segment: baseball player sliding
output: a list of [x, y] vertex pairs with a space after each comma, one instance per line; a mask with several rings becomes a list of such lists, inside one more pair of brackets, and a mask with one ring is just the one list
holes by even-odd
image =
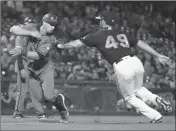
[[65, 99], [64, 97], [61, 93], [57, 96], [54, 95], [54, 65], [50, 58], [49, 57], [49, 52], [54, 45], [56, 41], [56, 39], [54, 35], [53, 34], [57, 27], [58, 20], [57, 16], [56, 16], [52, 14], [46, 14], [43, 18], [40, 24], [39, 28], [40, 32], [38, 32], [36, 27], [32, 27], [36, 29], [36, 31], [31, 31], [24, 28], [20, 26], [13, 26], [9, 31], [16, 35], [32, 36], [41, 39], [39, 40], [33, 44], [34, 46], [35, 51], [30, 51], [26, 52], [20, 48], [16, 48], [10, 51], [10, 54], [14, 55], [18, 55], [21, 54], [26, 57], [30, 59], [31, 59], [35, 60], [29, 64], [28, 69], [30, 73], [29, 80], [29, 90], [33, 104], [34, 104], [37, 110], [39, 119], [40, 118], [47, 118], [49, 117], [45, 115], [44, 110], [42, 104], [42, 102], [47, 101], [49, 101], [53, 103], [53, 104], [58, 110], [61, 116], [61, 121], [59, 122], [67, 123], [69, 114], [67, 109], [65, 105]]
[[98, 32], [94, 33], [88, 35], [83, 38], [75, 40], [65, 44], [58, 44], [58, 48], [63, 49], [67, 49], [80, 47], [86, 45], [91, 47], [95, 47], [101, 52], [104, 57], [113, 67], [116, 78], [117, 87], [119, 91], [127, 102], [137, 110], [150, 119], [151, 119], [151, 123], [157, 123], [162, 122], [163, 119], [161, 114], [157, 111], [147, 105], [144, 101], [149, 101], [157, 105], [161, 105], [164, 110], [168, 112], [172, 110], [171, 104], [167, 102], [163, 99], [157, 95], [151, 92], [144, 87], [142, 87], [143, 82], [144, 68], [142, 62], [135, 56], [131, 55], [130, 47], [138, 45], [137, 46], [140, 48], [151, 54], [157, 58], [160, 63], [165, 64], [170, 64], [170, 60], [167, 56], [162, 55], [157, 52], [147, 44], [140, 40], [136, 40], [133, 35], [129, 35], [123, 32], [118, 29], [113, 28], [117, 21], [117, 17], [115, 13], [106, 11], [102, 12], [100, 16], [95, 18], [100, 19], [100, 24], [101, 28]]

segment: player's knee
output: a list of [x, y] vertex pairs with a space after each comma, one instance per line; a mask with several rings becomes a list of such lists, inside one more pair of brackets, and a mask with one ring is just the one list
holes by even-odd
[[140, 99], [145, 102], [147, 101], [146, 96], [145, 92], [146, 94], [144, 87], [142, 87], [142, 88], [136, 91], [135, 95]]
[[130, 95], [126, 97], [125, 96], [125, 101], [126, 101], [130, 103], [130, 101], [134, 99], [136, 97], [135, 94], [134, 95]]

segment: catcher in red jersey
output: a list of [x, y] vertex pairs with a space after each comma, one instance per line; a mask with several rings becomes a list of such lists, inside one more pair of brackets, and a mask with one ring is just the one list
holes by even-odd
[[89, 34], [83, 38], [75, 40], [65, 44], [58, 44], [58, 48], [63, 49], [67, 49], [80, 47], [86, 45], [92, 47], [96, 47], [101, 53], [104, 57], [113, 67], [116, 78], [116, 81], [118, 90], [122, 95], [126, 101], [138, 111], [150, 119], [151, 123], [155, 123], [162, 122], [162, 115], [157, 111], [147, 105], [144, 101], [149, 101], [157, 105], [161, 105], [166, 112], [171, 111], [172, 109], [171, 104], [167, 102], [163, 99], [157, 95], [151, 92], [144, 87], [142, 87], [143, 82], [144, 68], [142, 62], [136, 56], [132, 56], [130, 49], [133, 46], [137, 46], [151, 54], [157, 58], [160, 63], [165, 64], [169, 64], [170, 60], [167, 56], [162, 55], [157, 52], [147, 44], [141, 41], [136, 39], [133, 35], [124, 33], [118, 29], [113, 28], [117, 21], [117, 17], [115, 12], [110, 12], [106, 11], [101, 13], [99, 17], [95, 18], [100, 19], [100, 23], [101, 29], [94, 33]]
[[34, 35], [33, 32], [36, 36], [34, 37], [39, 38], [37, 42], [33, 44], [35, 49], [36, 50], [32, 51], [25, 52], [19, 48], [18, 49], [14, 49], [10, 51], [10, 54], [15, 55], [21, 54], [25, 56], [30, 59], [31, 59], [35, 60], [29, 64], [28, 69], [30, 73], [29, 80], [29, 89], [33, 104], [34, 104], [37, 110], [38, 116], [40, 118], [50, 118], [50, 115], [49, 117], [45, 115], [42, 103], [45, 101], [43, 100], [52, 102], [53, 104], [58, 110], [61, 116], [61, 122], [66, 123], [68, 122], [68, 118], [69, 114], [67, 109], [65, 105], [65, 97], [61, 94], [55, 96], [54, 91], [54, 64], [50, 58], [49, 53], [56, 42], [56, 38], [53, 34], [57, 27], [58, 20], [57, 16], [56, 16], [52, 14], [46, 14], [43, 18], [40, 26], [39, 27], [40, 32], [36, 32], [24, 29], [23, 27], [19, 26], [14, 26], [11, 28], [11, 32], [16, 35], [22, 35], [29, 36]]

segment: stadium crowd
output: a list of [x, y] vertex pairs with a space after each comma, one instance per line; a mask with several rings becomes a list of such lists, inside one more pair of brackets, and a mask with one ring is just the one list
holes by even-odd
[[[15, 36], [9, 33], [9, 29], [12, 25], [22, 23], [23, 18], [31, 16], [38, 22], [45, 13], [50, 12], [58, 15], [60, 22], [59, 21], [60, 28], [68, 37], [61, 37], [65, 35], [58, 32], [56, 35], [67, 41], [71, 39], [81, 38], [85, 35], [98, 29], [98, 24], [94, 19], [101, 11], [106, 10], [111, 10], [116, 11], [119, 18], [119, 22], [116, 27], [126, 31], [127, 33], [131, 33], [136, 34], [137, 39], [141, 39], [145, 41], [154, 47], [158, 51], [168, 56], [175, 62], [175, 25], [172, 18], [167, 16], [168, 11], [170, 14], [174, 10], [174, 6], [170, 4], [163, 6], [162, 12], [157, 8], [156, 4], [152, 4], [143, 2], [130, 3], [118, 2], [80, 2], [76, 1], [72, 2], [34, 2], [36, 1], [23, 3], [19, 1], [15, 2], [11, 1], [6, 2], [2, 2], [2, 20], [1, 18], [2, 28], [1, 32], [2, 36], [1, 38], [2, 66], [2, 75], [7, 76], [11, 76], [14, 80], [16, 77], [14, 70], [14, 59], [9, 55], [8, 51], [14, 47]], [[113, 72], [111, 66], [105, 66], [105, 62], [101, 55], [97, 50], [85, 47], [77, 50], [74, 49], [67, 51], [64, 50], [60, 53], [54, 50], [51, 53], [51, 58], [55, 61], [56, 65], [55, 77], [60, 79], [79, 80], [104, 80], [113, 81]], [[133, 51], [143, 61], [146, 72], [145, 77], [145, 85], [150, 88], [160, 88], [159, 84], [168, 84], [171, 88], [175, 88], [175, 63], [173, 63], [172, 68], [164, 67], [157, 63], [153, 57], [146, 53], [134, 48]], [[159, 7], [161, 8], [161, 4]], [[167, 12], [163, 12], [166, 10]]]
[[[176, 53], [175, 48], [175, 28], [174, 19], [171, 15], [174, 11], [176, 6], [170, 2], [157, 4], [149, 2], [137, 2], [133, 3], [127, 2], [80, 2], [76, 1], [72, 2], [46, 2], [42, 1], [38, 2], [32, 1], [33, 2], [11, 1], [5, 2], [4, 0], [2, 3], [1, 36], [1, 46], [0, 50], [1, 54], [1, 60], [2, 76], [16, 80], [16, 74], [14, 70], [14, 63], [15, 59], [7, 52], [11, 49], [14, 48], [15, 36], [9, 33], [9, 28], [16, 24], [22, 24], [25, 17], [33, 17], [38, 22], [40, 21], [43, 15], [49, 12], [52, 13], [57, 14], [59, 18], [59, 31], [55, 34], [59, 40], [61, 38], [65, 41], [69, 41], [72, 39], [80, 38], [91, 32], [97, 31], [99, 23], [94, 19], [102, 10], [112, 10], [117, 12], [117, 17], [119, 18], [119, 22], [116, 27], [129, 33], [133, 33], [137, 39], [142, 39], [148, 43], [159, 52], [161, 52], [172, 59], [173, 63], [171, 67], [161, 65], [150, 55], [136, 48], [132, 48], [132, 52], [136, 54], [143, 62], [145, 70], [144, 86], [151, 88], [160, 88], [164, 87], [175, 88], [175, 57]], [[55, 75], [55, 79], [74, 80], [100, 80], [113, 81], [113, 71], [111, 66], [104, 63], [107, 63], [97, 50], [88, 47], [84, 47], [79, 49], [73, 49], [68, 51], [64, 50], [61, 52], [54, 50], [51, 51], [51, 57], [56, 64]], [[15, 95], [15, 84], [10, 84], [9, 90], [1, 95], [1, 100], [4, 102], [3, 107], [8, 106], [14, 107]], [[26, 96], [25, 107], [27, 109], [32, 109], [33, 107], [28, 95]], [[117, 104], [118, 105], [120, 103], [121, 99]]]

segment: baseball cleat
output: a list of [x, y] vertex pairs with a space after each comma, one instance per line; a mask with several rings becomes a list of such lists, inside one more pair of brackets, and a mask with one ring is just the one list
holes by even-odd
[[60, 123], [64, 123], [65, 124], [69, 122], [68, 120], [69, 112], [67, 111], [62, 111], [61, 113], [60, 111], [61, 120], [60, 118]]
[[163, 119], [161, 116], [159, 119], [155, 120], [151, 120], [150, 123], [162, 123]]
[[43, 113], [44, 114], [39, 114], [37, 117], [40, 119], [49, 119], [54, 117], [52, 116], [47, 116], [47, 115]]
[[172, 107], [171, 103], [166, 101], [160, 97], [158, 97], [157, 96], [156, 101], [158, 104], [159, 105], [163, 108], [164, 111], [168, 113], [172, 113]]
[[27, 118], [22, 114], [15, 114], [14, 112], [13, 117], [14, 118]]
[[58, 122], [66, 124], [70, 122], [67, 120], [60, 119], [60, 121]]
[[57, 99], [58, 103], [58, 108], [60, 112], [65, 111], [69, 112], [68, 111], [68, 110], [65, 104], [65, 97], [61, 94], [59, 94], [56, 99]]

